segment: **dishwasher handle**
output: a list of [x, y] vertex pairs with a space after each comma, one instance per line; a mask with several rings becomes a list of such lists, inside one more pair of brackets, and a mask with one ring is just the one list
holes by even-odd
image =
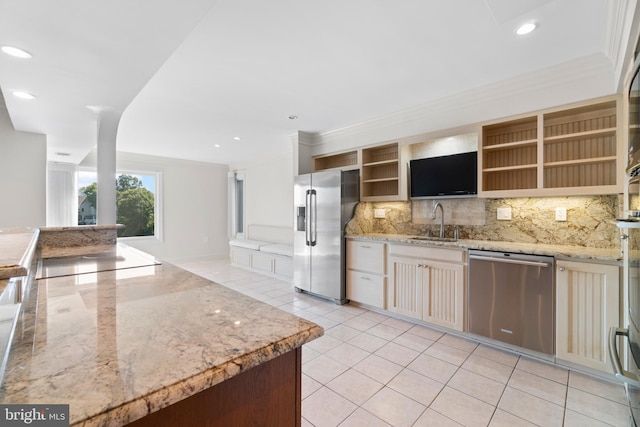
[[546, 268], [551, 266], [551, 264], [546, 262], [533, 261], [529, 261], [520, 259], [508, 258], [499, 258], [488, 256], [478, 255], [473, 254], [469, 255], [470, 260], [471, 259], [494, 262], [506, 263], [531, 266]]

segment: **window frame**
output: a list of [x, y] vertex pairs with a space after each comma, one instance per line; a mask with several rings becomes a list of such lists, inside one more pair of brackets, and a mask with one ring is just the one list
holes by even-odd
[[[228, 235], [229, 239], [246, 239], [246, 175], [244, 171], [230, 171], [228, 174]], [[238, 183], [242, 181], [242, 193], [240, 198], [238, 194]], [[241, 230], [239, 230], [238, 217], [242, 221]]]
[[[125, 241], [137, 241], [150, 240], [154, 239], [163, 243], [163, 207], [162, 192], [163, 184], [162, 179], [163, 175], [161, 171], [144, 170], [135, 168], [119, 168], [115, 170], [114, 185], [118, 176], [124, 174], [138, 176], [154, 176], [154, 234], [149, 236], [139, 236], [117, 237]], [[88, 167], [80, 167], [77, 172], [95, 172], [97, 180], [97, 169]], [[75, 183], [77, 187], [76, 194], [79, 194], [80, 187], [78, 178]], [[78, 220], [76, 216], [76, 225]]]

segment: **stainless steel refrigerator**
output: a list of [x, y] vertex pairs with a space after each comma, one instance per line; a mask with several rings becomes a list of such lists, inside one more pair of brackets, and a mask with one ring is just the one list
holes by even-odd
[[297, 291], [303, 291], [333, 300], [340, 305], [346, 303], [345, 270], [345, 226], [352, 217], [356, 206], [359, 201], [359, 170], [348, 171], [331, 170], [296, 176], [294, 180], [294, 267], [293, 282]]

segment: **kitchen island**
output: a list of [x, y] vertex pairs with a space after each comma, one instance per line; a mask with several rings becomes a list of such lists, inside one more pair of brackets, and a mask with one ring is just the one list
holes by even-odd
[[117, 258], [112, 269], [102, 267], [102, 271], [29, 280], [8, 356], [0, 393], [0, 404], [70, 404], [70, 425], [95, 426], [140, 425], [300, 425], [301, 367], [301, 346], [323, 334], [322, 327], [167, 263], [142, 263], [138, 266], [119, 268]]

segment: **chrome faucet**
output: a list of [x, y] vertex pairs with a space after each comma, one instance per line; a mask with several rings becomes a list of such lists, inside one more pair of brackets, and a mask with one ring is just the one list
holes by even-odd
[[436, 220], [436, 211], [439, 206], [441, 214], [440, 231], [439, 236], [440, 238], [444, 238], [444, 213], [442, 205], [438, 202], [436, 202], [433, 208], [432, 215], [432, 219]]

